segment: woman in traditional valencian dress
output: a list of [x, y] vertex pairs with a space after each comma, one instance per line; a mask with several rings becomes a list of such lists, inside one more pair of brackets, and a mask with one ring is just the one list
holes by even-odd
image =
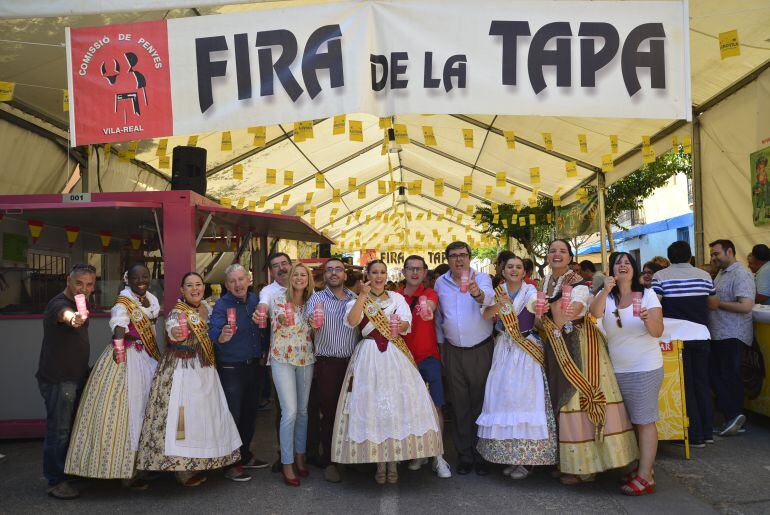
[[525, 273], [523, 260], [506, 250], [501, 255], [501, 281], [495, 289], [495, 304], [482, 309], [484, 317], [488, 319], [498, 316], [496, 327], [499, 333], [496, 339], [492, 365], [487, 380], [482, 413], [477, 420], [479, 438], [477, 448], [482, 457], [489, 462], [507, 464], [504, 473], [514, 479], [523, 479], [529, 476], [534, 465], [552, 465], [558, 462], [556, 426], [544, 369], [544, 353], [542, 344], [533, 328], [535, 317], [525, 307], [537, 297], [536, 287], [524, 282]]
[[[360, 327], [364, 338], [354, 350], [344, 380], [336, 415], [332, 445], [332, 461], [339, 463], [377, 463], [376, 481], [380, 484], [398, 482], [397, 461], [439, 456], [444, 452], [437, 414], [425, 384], [401, 335], [409, 333], [412, 317], [410, 308], [401, 294], [386, 291], [387, 267], [382, 260], [367, 263], [367, 282], [363, 284], [361, 294], [347, 304], [345, 324], [351, 327]], [[392, 336], [391, 323], [397, 324], [397, 336]]]
[[241, 439], [229, 410], [215, 365], [214, 347], [208, 335], [209, 305], [203, 300], [204, 286], [202, 277], [193, 271], [183, 276], [181, 290], [183, 296], [165, 319], [169, 342], [152, 384], [137, 456], [137, 469], [152, 471], [174, 471], [180, 483], [186, 486], [197, 486], [207, 478], [200, 471], [222, 468], [240, 460]]
[[135, 477], [135, 461], [148, 395], [159, 357], [154, 325], [160, 310], [157, 298], [148, 291], [150, 279], [149, 270], [142, 264], [131, 266], [126, 275], [127, 287], [121, 291], [112, 310], [109, 325], [113, 333], [113, 346], [108, 346], [97, 361], [84, 390], [74, 425], [65, 468], [67, 474], [104, 479], [117, 478], [124, 479], [133, 489], [145, 489], [149, 485], [143, 480]]
[[[579, 275], [569, 270], [569, 264], [573, 256], [569, 243], [558, 238], [549, 244], [547, 260], [551, 270], [542, 287], [548, 297], [546, 305], [547, 315], [538, 319], [546, 337], [546, 369], [552, 405], [556, 417], [559, 441], [559, 470], [563, 484], [575, 484], [594, 480], [596, 473], [628, 465], [639, 456], [632, 426], [628, 417], [607, 351], [605, 338], [597, 329], [595, 319], [585, 316], [590, 293]], [[563, 309], [561, 303], [565, 286], [571, 286], [571, 302]], [[535, 313], [534, 302], [530, 301], [528, 309]]]

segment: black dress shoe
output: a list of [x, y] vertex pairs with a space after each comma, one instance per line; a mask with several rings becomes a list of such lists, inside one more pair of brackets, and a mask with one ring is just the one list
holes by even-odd
[[489, 474], [489, 468], [487, 463], [485, 462], [477, 462], [475, 465], [475, 470], [477, 475], [481, 476], [485, 476]]
[[461, 475], [466, 475], [470, 473], [473, 468], [473, 463], [469, 462], [460, 462], [457, 467], [457, 473]]

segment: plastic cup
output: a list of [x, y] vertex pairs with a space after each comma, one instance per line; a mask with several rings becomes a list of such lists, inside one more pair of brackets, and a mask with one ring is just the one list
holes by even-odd
[[76, 305], [77, 311], [81, 316], [84, 320], [88, 317], [88, 313], [85, 295], [81, 294], [76, 294], [74, 298]]
[[469, 273], [468, 271], [464, 271], [461, 276], [460, 283], [460, 289], [461, 293], [466, 294], [469, 290], [469, 286], [470, 280]]
[[285, 304], [284, 312], [286, 320], [286, 324], [289, 326], [295, 325], [295, 315], [294, 306], [291, 302]]
[[267, 306], [263, 304], [259, 304], [257, 308], [257, 317], [258, 327], [262, 329], [267, 328]]
[[573, 287], [569, 285], [562, 286], [561, 309], [566, 311], [571, 303], [571, 298]]
[[400, 317], [394, 313], [390, 315], [390, 321], [391, 337], [396, 338], [400, 331]]
[[641, 313], [641, 307], [642, 302], [643, 294], [642, 292], [632, 292], [632, 296], [633, 316], [636, 317], [640, 317]]
[[179, 313], [177, 316], [177, 321], [179, 325], [179, 329], [181, 330], [183, 334], [182, 338], [187, 339], [189, 335], [189, 330], [187, 316], [185, 313]]
[[113, 345], [116, 352], [117, 358], [117, 363], [124, 363], [126, 358], [124, 342], [124, 339], [112, 339]]
[[536, 315], [537, 317], [541, 317], [545, 314], [546, 298], [546, 292], [542, 291], [538, 291], [537, 294], [536, 305], [535, 303]]
[[429, 317], [429, 312], [428, 301], [427, 296], [423, 295], [419, 297], [418, 306], [419, 304], [419, 313], [421, 317], [425, 320]]
[[236, 308], [232, 307], [227, 309], [227, 321], [234, 334], [237, 330], [237, 317]]
[[318, 329], [322, 327], [324, 323], [324, 307], [322, 302], [318, 302], [314, 307], [313, 316], [313, 328]]

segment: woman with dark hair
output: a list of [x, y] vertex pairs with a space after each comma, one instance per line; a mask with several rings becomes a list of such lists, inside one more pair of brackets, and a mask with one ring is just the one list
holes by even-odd
[[479, 438], [477, 448], [482, 457], [489, 462], [507, 464], [504, 473], [514, 479], [523, 479], [529, 476], [536, 465], [554, 465], [557, 461], [557, 441], [555, 419], [551, 408], [547, 381], [544, 369], [544, 354], [542, 344], [533, 327], [535, 316], [526, 309], [527, 303], [536, 299], [537, 291], [535, 287], [524, 282], [525, 271], [522, 259], [504, 250], [500, 284], [495, 289], [495, 304], [481, 309], [485, 319], [497, 318], [497, 333], [491, 367], [486, 383], [483, 409], [477, 421]]
[[652, 287], [652, 281], [653, 277], [656, 272], [665, 268], [659, 263], [651, 260], [643, 264], [640, 280], [641, 285], [648, 289]]
[[[624, 252], [618, 252], [610, 263], [610, 276], [606, 278], [604, 288], [599, 292], [591, 305], [591, 315], [601, 319], [607, 338], [610, 356], [615, 372], [615, 376], [631, 421], [635, 425], [640, 452], [638, 468], [628, 476], [622, 490], [625, 495], [636, 496], [655, 493], [655, 484], [652, 470], [658, 445], [656, 422], [659, 418], [658, 409], [658, 399], [663, 377], [663, 361], [658, 338], [663, 334], [663, 321], [661, 305], [654, 290], [643, 287], [639, 279], [638, 266], [633, 256]], [[636, 296], [637, 308], [633, 307]]]
[[[549, 245], [547, 258], [551, 271], [543, 283], [542, 291], [546, 292], [545, 316], [537, 318], [544, 329], [548, 343], [545, 349], [545, 360], [552, 405], [557, 421], [559, 441], [559, 468], [562, 484], [572, 484], [593, 481], [597, 472], [625, 466], [637, 458], [638, 452], [631, 424], [628, 418], [606, 349], [606, 343], [593, 318], [585, 316], [590, 292], [579, 274], [568, 269], [573, 256], [569, 242], [558, 238]], [[530, 301], [528, 308], [533, 312], [537, 312], [535, 303]], [[569, 302], [561, 303], [568, 290], [570, 297]]]
[[349, 362], [336, 412], [332, 445], [332, 461], [338, 463], [377, 463], [376, 481], [380, 484], [398, 482], [397, 462], [443, 455], [443, 445], [437, 413], [428, 391], [402, 335], [407, 334], [411, 329], [412, 311], [402, 295], [385, 290], [387, 278], [387, 265], [381, 260], [369, 261], [366, 267], [366, 279], [359, 297], [348, 302], [344, 325], [360, 328], [363, 339], [356, 347]]
[[166, 317], [166, 330], [169, 338], [165, 353], [160, 362], [151, 388], [137, 455], [138, 470], [173, 471], [182, 486], [197, 486], [207, 479], [201, 471], [218, 469], [239, 461], [241, 440], [227, 403], [215, 365], [214, 347], [208, 335], [208, 324], [211, 308], [203, 299], [204, 287], [202, 276], [191, 271], [183, 277], [180, 289], [182, 296]]
[[123, 479], [126, 485], [134, 489], [146, 489], [149, 483], [136, 476], [136, 456], [150, 388], [160, 355], [154, 325], [160, 311], [158, 299], [148, 291], [151, 272], [142, 264], [134, 264], [124, 275], [125, 288], [120, 292], [112, 309], [109, 325], [112, 331], [112, 345], [108, 345], [98, 359], [84, 389], [74, 425], [65, 470], [66, 474], [103, 479]]

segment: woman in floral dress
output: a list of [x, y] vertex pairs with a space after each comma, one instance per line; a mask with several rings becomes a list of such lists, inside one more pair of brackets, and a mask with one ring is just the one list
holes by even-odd
[[305, 460], [308, 418], [307, 409], [315, 359], [310, 328], [304, 313], [306, 302], [314, 290], [310, 270], [302, 263], [295, 263], [289, 274], [289, 284], [285, 294], [274, 298], [271, 307], [272, 333], [269, 357], [273, 379], [280, 404], [281, 412], [279, 435], [284, 482], [290, 486], [300, 486], [300, 481], [297, 475], [304, 477], [309, 475]]

